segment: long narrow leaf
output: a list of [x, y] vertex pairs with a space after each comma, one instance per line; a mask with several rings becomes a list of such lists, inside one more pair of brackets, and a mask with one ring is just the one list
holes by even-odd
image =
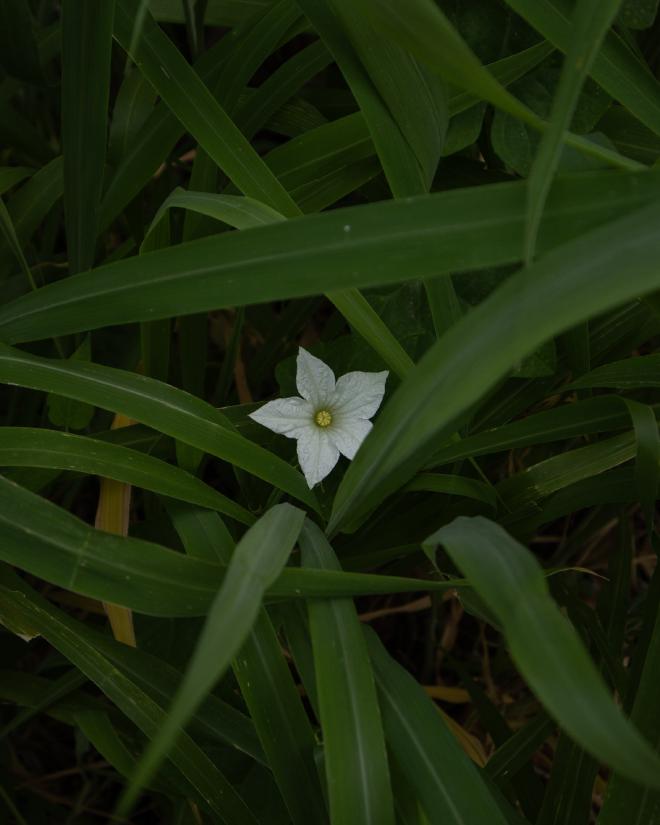
[[459, 518], [427, 539], [427, 547], [443, 545], [455, 563], [464, 571], [476, 590], [500, 621], [511, 655], [521, 672], [546, 708], [575, 741], [599, 759], [611, 765], [623, 775], [660, 790], [660, 760], [634, 727], [628, 723], [612, 699], [574, 629], [563, 616], [549, 595], [542, 570], [529, 552], [509, 536], [501, 527], [481, 517]]

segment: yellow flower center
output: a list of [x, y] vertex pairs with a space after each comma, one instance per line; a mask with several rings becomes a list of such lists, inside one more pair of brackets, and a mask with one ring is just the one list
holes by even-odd
[[328, 410], [322, 409], [315, 413], [314, 420], [317, 425], [322, 428], [326, 428], [331, 425], [333, 418], [331, 412]]

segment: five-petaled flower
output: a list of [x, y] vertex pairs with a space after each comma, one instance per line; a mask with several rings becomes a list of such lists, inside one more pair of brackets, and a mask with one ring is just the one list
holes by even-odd
[[341, 452], [348, 460], [353, 458], [372, 426], [369, 420], [376, 412], [382, 401], [388, 372], [350, 372], [336, 380], [330, 367], [301, 347], [298, 352], [296, 383], [301, 397], [282, 398], [267, 403], [249, 415], [252, 419], [275, 432], [297, 440], [298, 459], [305, 478], [310, 488], [321, 481], [333, 470]]

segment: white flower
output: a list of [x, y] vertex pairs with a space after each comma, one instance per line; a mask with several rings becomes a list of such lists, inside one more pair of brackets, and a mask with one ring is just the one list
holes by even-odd
[[296, 382], [300, 397], [278, 399], [267, 403], [249, 415], [252, 419], [275, 432], [297, 440], [297, 452], [300, 465], [310, 489], [324, 479], [334, 468], [341, 454], [352, 460], [373, 425], [369, 420], [377, 411], [384, 394], [387, 371], [375, 373], [351, 372], [340, 377], [337, 381], [331, 368], [301, 347], [298, 354]]

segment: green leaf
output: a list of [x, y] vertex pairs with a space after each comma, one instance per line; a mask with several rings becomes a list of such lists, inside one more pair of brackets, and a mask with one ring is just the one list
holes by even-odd
[[629, 424], [629, 417], [617, 396], [607, 395], [563, 405], [526, 416], [522, 419], [500, 426], [469, 435], [459, 442], [449, 443], [440, 448], [429, 462], [427, 466], [438, 466], [469, 457], [485, 455], [522, 447], [569, 439], [580, 436], [626, 429]]
[[[335, 498], [329, 529], [335, 530], [368, 511], [396, 488], [424, 463], [432, 440], [455, 425], [457, 419], [524, 356], [558, 333], [587, 318], [657, 287], [657, 275], [654, 262], [660, 254], [660, 241], [653, 227], [660, 216], [660, 209], [652, 207], [619, 220], [554, 249], [534, 265], [517, 273], [456, 325], [429, 350], [384, 407], [375, 426], [346, 473]], [[515, 318], [515, 334], [511, 334], [511, 318]], [[625, 267], [626, 279], [619, 277]]]
[[[237, 233], [228, 233], [113, 263], [87, 274], [66, 279], [8, 304], [0, 310], [0, 340], [18, 342], [118, 323], [147, 320], [232, 306], [293, 298], [332, 290], [392, 283], [518, 261], [522, 244], [526, 188], [523, 182], [490, 185], [428, 195], [404, 201], [378, 203], [342, 209]], [[656, 196], [660, 173], [615, 174], [608, 173], [568, 176], [553, 186], [544, 215], [539, 248], [544, 250], [651, 200]], [[480, 244], [471, 242], [478, 231]]]
[[[430, 0], [410, 0], [404, 9], [394, 0], [379, 0], [377, 15], [374, 7], [372, 13], [376, 23], [387, 30], [393, 38], [406, 47], [449, 82], [460, 85], [463, 89], [490, 103], [537, 130], [544, 131], [548, 124], [517, 99], [492, 75], [483, 66], [455, 29], [439, 7]], [[591, 156], [597, 157], [622, 168], [632, 168], [618, 153], [598, 147], [586, 139], [567, 132], [565, 136], [566, 143]]]
[[[324, 741], [324, 758], [331, 818], [331, 822], [377, 825], [394, 824], [394, 812], [386, 750], [373, 674], [365, 641], [355, 607], [350, 600], [310, 600], [308, 604], [310, 627], [314, 658], [317, 696]], [[341, 569], [334, 552], [317, 526], [307, 520], [301, 535], [302, 562], [305, 567], [335, 570]]]
[[[140, 69], [162, 98], [208, 154], [244, 194], [260, 200], [288, 216], [297, 214], [297, 208], [291, 198], [214, 97], [195, 71], [185, 60], [183, 56], [157, 25], [151, 16], [147, 14], [137, 53], [132, 56]], [[129, 50], [131, 41], [133, 8], [129, 0], [118, 0], [115, 25], [115, 36], [125, 50]]]
[[[628, 432], [603, 441], [553, 456], [503, 480], [498, 486], [498, 493], [510, 509], [528, 509], [541, 499], [582, 479], [597, 475], [623, 463], [634, 457], [636, 452], [635, 439], [632, 433]], [[655, 419], [651, 412], [653, 427], [657, 430]]]
[[566, 620], [550, 597], [542, 570], [531, 554], [497, 525], [481, 517], [471, 518], [459, 518], [427, 539], [426, 546], [433, 547], [442, 544], [452, 559], [465, 573], [479, 595], [498, 618], [513, 660], [532, 689], [548, 711], [574, 740], [592, 754], [626, 776], [660, 790], [660, 760], [615, 704], [572, 625]]
[[7, 191], [26, 178], [31, 176], [34, 173], [32, 169], [25, 167], [8, 167], [0, 167], [0, 195], [3, 195]]
[[[602, 88], [632, 112], [639, 120], [656, 133], [660, 135], [660, 85], [644, 63], [639, 60], [620, 35], [612, 31], [606, 38], [599, 54], [594, 61], [591, 75]], [[508, 6], [519, 14], [560, 50], [567, 53], [573, 40], [571, 20], [572, 3], [568, 0], [506, 0]]]
[[482, 481], [457, 475], [446, 475], [427, 473], [421, 473], [413, 478], [403, 489], [404, 492], [424, 491], [456, 496], [461, 496], [479, 501], [485, 504], [493, 510], [497, 510], [497, 497], [493, 487]]
[[660, 355], [655, 355], [640, 356], [610, 363], [597, 368], [567, 385], [566, 389], [579, 389], [601, 387], [621, 389], [636, 389], [644, 387], [660, 387]]
[[527, 217], [524, 250], [525, 263], [533, 261], [537, 236], [545, 201], [560, 158], [561, 149], [578, 101], [580, 92], [599, 50], [601, 44], [620, 7], [622, 0], [579, 0], [571, 19], [572, 37], [551, 111], [549, 127], [544, 133], [529, 177]]
[[205, 624], [181, 684], [168, 712], [167, 718], [148, 748], [123, 794], [117, 809], [118, 815], [125, 816], [135, 802], [142, 787], [148, 783], [165, 757], [174, 747], [180, 732], [205, 696], [224, 673], [246, 640], [257, 618], [262, 599], [268, 586], [276, 579], [296, 542], [305, 517], [303, 512], [287, 504], [281, 504], [271, 509], [249, 530], [238, 544], [227, 569], [226, 575], [211, 607]]
[[[0, 558], [49, 582], [99, 600], [119, 604], [148, 615], [172, 617], [205, 616], [227, 569], [221, 565], [186, 556], [157, 544], [133, 538], [126, 538], [96, 530], [71, 514], [35, 494], [0, 476]], [[269, 598], [340, 597], [426, 590], [440, 592], [463, 587], [465, 582], [457, 580], [428, 580], [393, 576], [286, 568], [268, 591]]]
[[645, 29], [652, 26], [658, 11], [658, 0], [623, 0], [622, 7], [617, 20], [623, 25], [635, 29]]
[[[86, 637], [86, 627], [29, 592], [17, 592], [16, 586], [1, 586], [0, 621], [11, 630], [26, 626], [41, 635], [90, 679], [149, 737], [155, 737], [167, 718], [164, 710], [133, 682], [125, 676], [97, 650], [93, 642]], [[216, 816], [237, 825], [254, 825], [257, 821], [229, 782], [213, 763], [184, 732], [172, 750], [171, 759], [196, 789], [199, 800], [209, 806]]]
[[52, 392], [116, 412], [121, 412], [129, 418], [142, 422], [185, 443], [223, 459], [268, 481], [314, 507], [315, 499], [300, 474], [281, 459], [239, 435], [222, 414], [205, 402], [171, 386], [137, 374], [89, 363], [43, 359], [0, 345], [0, 381]]
[[[428, 190], [428, 171], [423, 170], [373, 81], [358, 57], [340, 22], [333, 5], [317, 0], [299, 0], [299, 4], [336, 61], [360, 107], [374, 143], [389, 185], [396, 197], [411, 196]], [[401, 52], [396, 52], [402, 60]]]
[[92, 474], [129, 484], [183, 501], [217, 510], [244, 524], [251, 524], [256, 520], [250, 512], [188, 473], [147, 454], [95, 439], [44, 429], [13, 427], [2, 427], [0, 431], [0, 467], [33, 467], [52, 468]]
[[[17, 238], [21, 246], [25, 246], [50, 210], [63, 194], [63, 165], [62, 158], [58, 157], [48, 163], [31, 177], [10, 200], [8, 204], [8, 210], [12, 218]], [[6, 265], [7, 257], [11, 253], [0, 250], [0, 268]]]
[[99, 219], [98, 212], [103, 180], [107, 138], [107, 124], [113, 20], [115, 12], [115, 0], [108, 0], [98, 7], [81, 0], [64, 0], [62, 14], [62, 132], [64, 167], [64, 197], [68, 256], [72, 273], [84, 271], [93, 265]]
[[[438, 164], [447, 129], [448, 119], [447, 93], [443, 83], [407, 52], [382, 34], [369, 19], [369, 7], [364, 2], [349, 0], [333, 0], [332, 5], [355, 49], [356, 55], [399, 131], [422, 172], [423, 188], [414, 192], [419, 176], [413, 174], [407, 182], [393, 180], [389, 183], [396, 197], [399, 186], [416, 194], [429, 190]], [[382, 144], [377, 131], [378, 123], [372, 123], [369, 118], [375, 104], [371, 103], [363, 111], [376, 145]], [[388, 169], [383, 163], [387, 175]]]
[[140, 72], [136, 70], [130, 70], [125, 76], [116, 98], [109, 131], [108, 160], [117, 166], [126, 155], [135, 140], [139, 139], [140, 130], [153, 110], [157, 93]]
[[33, 276], [22, 249], [10, 214], [1, 198], [0, 199], [0, 231], [19, 264], [25, 276], [29, 288], [33, 290], [37, 289]]
[[[67, 429], [83, 430], [90, 424], [95, 412], [94, 406], [59, 396], [55, 394], [49, 394], [47, 400], [48, 418], [53, 425]], [[70, 357], [75, 360], [91, 361], [91, 336], [87, 335], [79, 346]]]
[[[313, 731], [288, 665], [283, 656], [279, 640], [266, 610], [262, 608], [251, 631], [232, 664], [233, 670], [263, 746], [270, 766], [293, 821], [302, 825], [326, 821], [327, 815], [314, 758], [315, 739]], [[174, 516], [174, 524], [189, 552], [203, 558], [215, 557], [225, 564], [229, 563], [235, 546], [215, 513], [179, 509]]]
[[[660, 821], [660, 793], [645, 788], [634, 782], [632, 777], [619, 770], [611, 777], [599, 819], [599, 825], [616, 825], [623, 821], [632, 825], [657, 825]], [[656, 615], [651, 637], [646, 653], [640, 680], [630, 718], [639, 730], [643, 731], [645, 737], [657, 753], [660, 747], [660, 726], [657, 713], [657, 687], [660, 676], [660, 610]]]
[[508, 822], [489, 790], [488, 785], [462, 749], [423, 689], [404, 669], [391, 658], [373, 631], [368, 629], [367, 641], [375, 675], [388, 745], [403, 773], [423, 806], [429, 821], [454, 825], [470, 825], [479, 821], [502, 825]]

